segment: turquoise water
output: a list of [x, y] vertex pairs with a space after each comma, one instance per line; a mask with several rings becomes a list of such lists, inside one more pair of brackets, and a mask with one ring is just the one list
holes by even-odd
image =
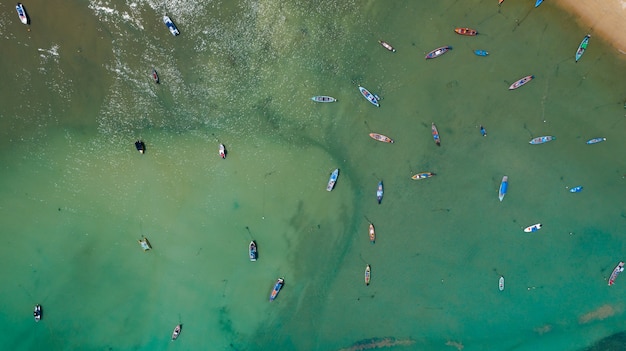
[[[376, 347], [392, 350], [578, 350], [625, 330], [622, 276], [609, 288], [606, 282], [615, 264], [624, 259], [623, 148], [625, 84], [620, 75], [626, 64], [617, 52], [595, 35], [580, 63], [573, 63], [576, 47], [588, 31], [549, 2], [534, 10], [533, 4], [441, 1], [435, 3], [302, 1], [224, 2], [166, 1], [167, 11], [182, 33], [173, 38], [161, 21], [165, 3], [158, 1], [102, 1], [53, 3], [37, 0], [24, 4], [31, 17], [30, 31], [19, 22], [12, 4], [0, 5], [0, 25], [4, 55], [0, 65], [0, 134], [2, 239], [0, 271], [5, 278], [0, 323], [6, 331], [0, 341], [12, 350], [166, 350], [361, 350]], [[359, 83], [383, 98], [378, 109], [359, 96]], [[274, 303], [267, 302], [274, 281], [283, 275], [287, 283]], [[423, 60], [427, 51], [449, 44], [454, 50], [435, 60]], [[509, 192], [501, 204], [496, 197], [502, 175], [509, 176]], [[531, 73], [537, 78], [518, 90], [508, 91], [509, 84]], [[250, 263], [246, 247], [253, 238], [259, 245], [259, 261]], [[324, 191], [331, 170], [341, 168], [336, 190]], [[465, 26], [478, 29], [478, 37], [459, 37], [452, 29]], [[553, 134], [558, 140], [542, 145], [528, 145], [530, 138]], [[36, 324], [29, 313], [36, 302], [43, 305], [44, 319]], [[313, 95], [330, 95], [340, 100], [330, 105], [310, 102]], [[429, 132], [432, 121], [440, 128], [442, 147], [436, 147]], [[393, 137], [393, 146], [369, 139], [370, 131]], [[381, 206], [375, 200], [376, 184], [383, 179], [386, 193]], [[438, 173], [431, 179], [412, 181], [409, 176], [423, 170]], [[137, 154], [132, 143], [139, 138], [147, 143], [146, 155]], [[144, 253], [135, 240], [147, 236], [154, 248]], [[368, 220], [376, 225], [377, 244], [368, 242]], [[373, 266], [371, 286], [363, 284], [365, 264]], [[544, 228], [529, 235], [522, 228], [540, 221]], [[382, 48], [376, 41], [386, 40], [397, 48], [395, 55]], [[183, 323], [180, 339], [169, 341], [173, 327]], [[590, 147], [584, 141], [601, 135], [608, 141]], [[229, 151], [226, 161], [217, 154], [220, 141]], [[154, 66], [162, 82], [156, 86], [149, 75]], [[506, 290], [497, 290], [499, 276], [506, 276]], [[473, 55], [475, 48], [490, 51], [488, 58]], [[565, 187], [584, 186], [582, 193], [570, 194]], [[489, 136], [481, 137], [478, 126], [484, 125]]]

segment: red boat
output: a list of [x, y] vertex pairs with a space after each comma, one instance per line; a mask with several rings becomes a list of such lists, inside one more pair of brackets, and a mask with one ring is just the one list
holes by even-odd
[[378, 42], [385, 48], [390, 51], [392, 52], [396, 52], [395, 48], [394, 48], [388, 43], [384, 41], [379, 40]]
[[619, 262], [619, 263], [614, 269], [609, 279], [608, 284], [609, 286], [613, 285], [614, 282], [617, 276], [623, 271], [624, 271], [624, 262]]
[[172, 341], [177, 339], [179, 336], [181, 332], [182, 328], [182, 324], [178, 324], [174, 329], [171, 339]]
[[457, 34], [469, 36], [475, 36], [479, 33], [476, 30], [468, 28], [456, 28], [455, 31]]
[[159, 77], [157, 72], [154, 68], [152, 71], [152, 76], [155, 83], [158, 84], [160, 83]]

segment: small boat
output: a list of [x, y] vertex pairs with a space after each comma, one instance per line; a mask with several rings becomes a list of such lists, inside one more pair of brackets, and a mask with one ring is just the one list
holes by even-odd
[[609, 278], [608, 283], [609, 286], [613, 285], [615, 280], [619, 274], [620, 273], [624, 271], [624, 262], [619, 262], [619, 263], [614, 269]]
[[499, 0], [498, 6], [499, 5], [500, 6], [504, 0]]
[[425, 57], [427, 59], [432, 59], [440, 56], [452, 49], [452, 47], [450, 46], [445, 46], [438, 48], [428, 53]]
[[432, 135], [437, 146], [440, 146], [440, 137], [437, 128], [433, 122], [431, 126]]
[[142, 237], [142, 239], [138, 240], [138, 242], [143, 250], [146, 251], [150, 250], [152, 247], [150, 243], [146, 237]]
[[479, 33], [475, 30], [470, 28], [456, 28], [454, 31], [458, 34], [468, 36], [475, 36]]
[[487, 133], [485, 129], [481, 124], [480, 127], [480, 132], [482, 136], [487, 136]]
[[579, 45], [575, 55], [575, 63], [576, 61], [577, 63], [584, 53], [588, 45], [589, 40], [591, 36], [590, 34], [587, 34]]
[[168, 28], [172, 35], [176, 36], [180, 34], [179, 30], [177, 28], [171, 19], [166, 15], [164, 15], [163, 20], [164, 23]]
[[594, 144], [599, 143], [607, 140], [605, 139], [607, 138], [601, 137], [597, 138], [594, 138], [587, 141], [586, 144]]
[[382, 142], [393, 143], [394, 143], [394, 140], [384, 135], [376, 133], [370, 133], [369, 136], [374, 139]]
[[24, 25], [28, 25], [29, 21], [28, 16], [24, 7], [21, 3], [17, 3], [16, 8], [16, 10], [18, 14], [20, 20]]
[[429, 178], [436, 175], [435, 173], [429, 172], [423, 172], [415, 174], [411, 177], [413, 180], [417, 180]]
[[257, 260], [257, 248], [256, 244], [254, 240], [252, 240], [249, 245], [249, 255], [250, 261], [254, 261], [253, 262]]
[[220, 143], [219, 148], [219, 156], [223, 159], [227, 158], [226, 157], [227, 152], [224, 145]]
[[338, 100], [334, 98], [329, 96], [314, 96], [310, 99], [315, 102], [326, 103], [336, 102]]
[[534, 75], [530, 75], [522, 78], [510, 85], [509, 90], [513, 90], [518, 88], [524, 85], [530, 81], [534, 78]]
[[155, 84], [159, 84], [160, 82], [158, 74], [156, 70], [154, 68], [152, 71], [152, 77], [155, 83]]
[[394, 48], [388, 43], [384, 41], [379, 40], [378, 42], [385, 48], [390, 51], [395, 53], [396, 52], [395, 48]]
[[538, 7], [543, 1], [544, 0], [536, 0], [535, 7]]
[[581, 186], [575, 186], [577, 187], [573, 187], [568, 190], [572, 193], [577, 193], [582, 191], [583, 189], [583, 187]]
[[371, 274], [371, 266], [368, 264], [367, 263], [365, 270], [364, 278], [366, 286], [367, 286], [370, 284]]
[[542, 224], [538, 223], [533, 225], [532, 225], [525, 228], [524, 231], [525, 232], [535, 232], [542, 228]]
[[508, 176], [503, 176], [499, 189], [499, 200], [502, 201], [507, 192], [508, 188]]
[[529, 143], [534, 145], [541, 144], [554, 140], [556, 140], [556, 137], [554, 136], [542, 136], [533, 139], [529, 141]]
[[381, 180], [378, 184], [376, 195], [377, 197], [378, 204], [381, 204], [383, 196], [383, 181]]
[[171, 338], [172, 341], [177, 339], [179, 336], [181, 332], [182, 328], [182, 324], [178, 324], [174, 329]]
[[146, 147], [144, 142], [140, 140], [137, 140], [135, 143], [136, 148], [139, 153], [144, 154], [146, 150]]
[[34, 308], [33, 316], [35, 321], [38, 322], [41, 320], [42, 316], [42, 309], [41, 305], [37, 304], [36, 304]]
[[339, 170], [340, 169], [336, 169], [332, 172], [327, 185], [327, 191], [332, 191], [335, 185], [338, 178]]
[[474, 50], [475, 55], [480, 56], [487, 56], [490, 54], [487, 51], [483, 50]]
[[378, 101], [379, 99], [380, 98], [376, 95], [371, 93], [366, 89], [360, 86], [359, 85], [359, 89], [364, 98], [366, 98], [369, 102], [378, 107], [380, 106]]
[[376, 239], [375, 229], [373, 224], [371, 222], [369, 225], [369, 238], [371, 243], [374, 244]]
[[275, 300], [279, 292], [282, 288], [284, 284], [284, 278], [279, 278], [276, 283], [271, 293], [269, 300], [270, 302]]
[[498, 286], [500, 291], [503, 291], [505, 287], [505, 280], [503, 276], [502, 275], [499, 279], [499, 281]]

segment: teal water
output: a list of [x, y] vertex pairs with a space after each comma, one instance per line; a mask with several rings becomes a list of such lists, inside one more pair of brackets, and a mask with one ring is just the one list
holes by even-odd
[[[573, 63], [576, 47], [588, 31], [549, 2], [534, 10], [533, 4], [489, 2], [335, 1], [166, 1], [167, 11], [182, 33], [173, 38], [162, 23], [163, 1], [68, 1], [57, 3], [35, 0], [24, 4], [31, 17], [30, 31], [18, 21], [13, 4], [0, 4], [0, 28], [4, 54], [0, 66], [0, 139], [2, 240], [0, 272], [5, 279], [0, 325], [14, 332], [0, 334], [0, 343], [13, 350], [166, 350], [364, 350], [377, 346], [391, 350], [579, 350], [608, 338], [619, 345], [625, 328], [622, 276], [609, 288], [606, 282], [614, 266], [624, 258], [624, 146], [624, 59], [596, 35], [579, 63]], [[380, 108], [373, 107], [358, 94], [359, 83], [383, 97]], [[287, 283], [275, 302], [267, 302], [274, 281], [283, 275]], [[425, 53], [445, 44], [454, 49], [436, 60], [424, 60]], [[531, 73], [537, 78], [513, 93], [507, 89], [512, 82]], [[496, 199], [501, 176], [509, 176], [509, 191], [502, 203]], [[259, 261], [248, 262], [247, 245], [252, 238], [259, 244]], [[332, 169], [342, 169], [334, 192], [324, 191]], [[454, 27], [474, 27], [482, 34], [472, 38], [454, 34]], [[367, 136], [372, 130], [396, 139], [393, 145], [376, 142]], [[312, 95], [331, 95], [340, 100], [332, 105], [310, 102]], [[530, 138], [553, 134], [557, 140], [544, 145], [528, 145]], [[29, 313], [37, 302], [44, 306], [44, 319], [36, 324]], [[437, 149], [430, 134], [431, 121], [438, 125], [443, 145]], [[420, 171], [436, 172], [435, 178], [413, 182], [409, 176]], [[376, 184], [383, 179], [386, 193], [381, 206], [375, 200]], [[368, 220], [377, 225], [376, 245], [367, 240]], [[135, 152], [133, 142], [141, 137], [148, 145], [145, 156]], [[154, 248], [145, 254], [135, 241], [147, 236]], [[540, 221], [545, 227], [535, 234], [523, 233], [522, 228]], [[370, 287], [363, 284], [363, 271], [368, 262], [373, 267]], [[184, 324], [180, 339], [170, 342], [171, 331], [178, 322]], [[381, 38], [398, 48], [394, 55], [378, 45]], [[229, 149], [226, 161], [216, 155], [220, 141]], [[607, 141], [590, 147], [584, 141], [602, 135]], [[154, 66], [163, 83], [155, 86], [149, 74]], [[565, 187], [584, 185], [582, 193], [570, 194]], [[499, 275], [506, 276], [506, 290], [497, 290]], [[475, 57], [473, 49], [489, 50], [489, 57]], [[478, 133], [481, 123], [489, 136]]]

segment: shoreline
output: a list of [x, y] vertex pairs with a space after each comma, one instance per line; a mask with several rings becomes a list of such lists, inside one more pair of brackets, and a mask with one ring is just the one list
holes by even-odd
[[575, 0], [556, 0], [556, 5], [576, 17], [578, 24], [584, 27], [588, 27], [590, 35], [601, 37], [622, 54], [626, 54], [626, 35], [622, 34], [626, 32], [626, 1], [620, 0], [589, 0], [585, 1]]

